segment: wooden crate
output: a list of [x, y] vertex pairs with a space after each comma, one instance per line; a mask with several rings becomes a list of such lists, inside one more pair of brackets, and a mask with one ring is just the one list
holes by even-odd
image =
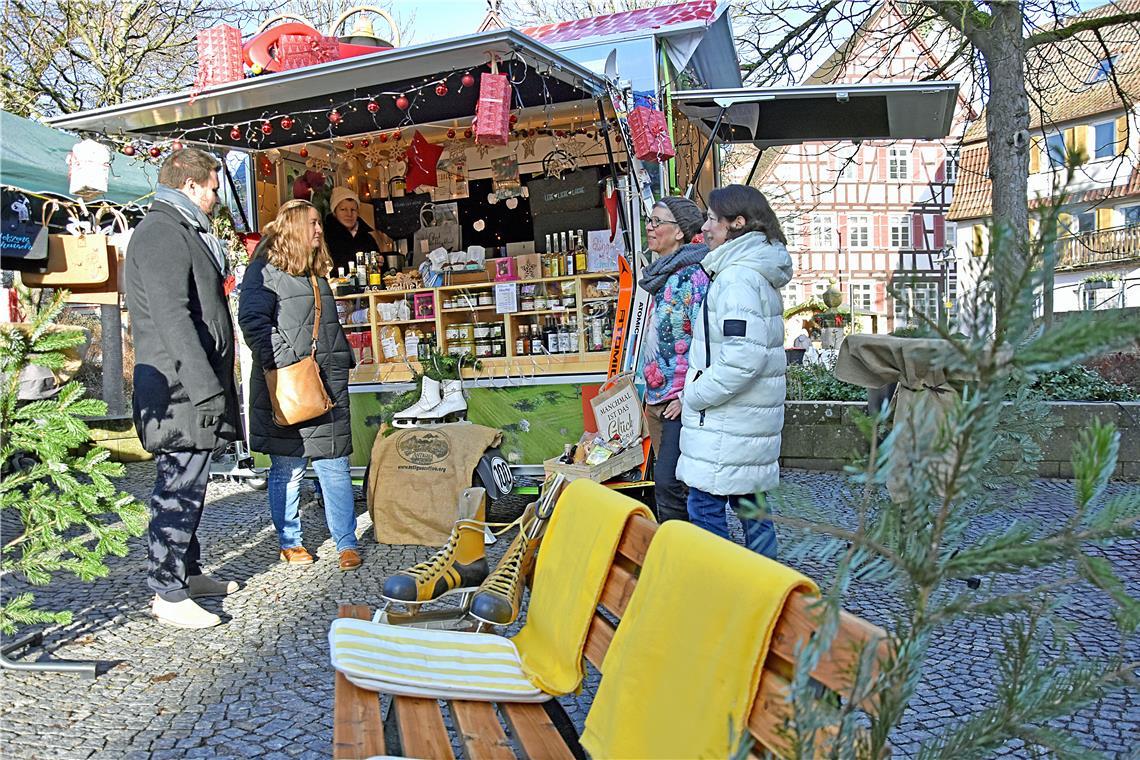
[[592, 466], [584, 464], [568, 464], [560, 462], [557, 457], [543, 461], [546, 475], [557, 473], [565, 475], [568, 480], [574, 480], [582, 478], [601, 483], [611, 479], [627, 471], [640, 466], [644, 460], [643, 446], [639, 442], [598, 465]]

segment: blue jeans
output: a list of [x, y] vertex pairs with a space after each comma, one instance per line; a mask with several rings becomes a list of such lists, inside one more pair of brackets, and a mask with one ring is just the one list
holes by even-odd
[[[268, 487], [271, 516], [277, 532], [281, 550], [302, 546], [302, 534], [299, 511], [301, 481], [310, 462], [309, 458], [271, 455], [271, 466], [269, 472]], [[330, 459], [312, 459], [311, 463], [321, 485], [327, 525], [338, 551], [358, 548], [355, 533], [356, 524], [353, 488], [347, 456]]]
[[[725, 507], [730, 506], [739, 514], [740, 501], [755, 502], [755, 496], [751, 494], [724, 496], [714, 495], [690, 486], [687, 504], [689, 519], [694, 524], [724, 538], [730, 538]], [[744, 529], [746, 548], [772, 559], [776, 559], [777, 551], [777, 539], [773, 522], [768, 519], [759, 520], [743, 518], [741, 521]]]

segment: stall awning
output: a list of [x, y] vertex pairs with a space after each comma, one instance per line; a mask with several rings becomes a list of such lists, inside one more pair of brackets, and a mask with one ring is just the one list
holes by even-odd
[[[0, 110], [0, 184], [17, 188], [26, 192], [41, 193], [70, 197], [67, 156], [79, 138]], [[144, 198], [152, 193], [157, 182], [157, 169], [121, 155], [112, 155], [107, 192], [100, 198], [118, 203], [127, 203]]]
[[681, 111], [707, 135], [716, 131], [719, 141], [727, 143], [752, 143], [758, 146], [785, 145], [819, 140], [938, 139], [950, 133], [958, 89], [958, 82], [924, 82], [871, 84], [847, 84], [777, 88], [743, 88], [677, 91], [671, 97]]
[[[479, 87], [463, 88], [460, 82], [463, 73], [488, 71], [490, 56], [496, 55], [512, 78], [516, 107], [541, 107], [588, 99], [604, 91], [605, 79], [514, 29], [500, 29], [453, 39], [400, 48], [215, 86], [195, 96], [189, 91], [52, 118], [54, 126], [113, 135], [181, 138], [187, 141], [243, 149], [267, 149], [418, 124], [470, 118], [474, 113]], [[256, 123], [274, 119], [274, 130], [268, 137], [256, 129], [243, 129], [240, 140], [230, 138], [231, 125]], [[395, 98], [405, 92], [413, 103], [406, 113], [396, 107]], [[341, 124], [330, 127], [328, 112], [340, 104]], [[446, 78], [448, 94], [436, 96], [433, 83]], [[288, 115], [295, 123], [289, 131], [280, 127], [279, 118]], [[369, 112], [366, 105], [371, 97], [380, 107], [376, 113]], [[410, 95], [422, 87], [418, 96]]]

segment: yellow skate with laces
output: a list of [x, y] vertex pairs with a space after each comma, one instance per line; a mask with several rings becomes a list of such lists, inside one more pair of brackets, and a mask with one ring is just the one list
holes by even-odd
[[483, 488], [469, 488], [464, 491], [459, 504], [459, 519], [455, 522], [448, 540], [431, 558], [390, 576], [383, 585], [381, 595], [388, 602], [400, 603], [416, 609], [420, 604], [437, 600], [452, 594], [475, 592], [489, 574], [484, 548], [485, 526], [485, 492]]

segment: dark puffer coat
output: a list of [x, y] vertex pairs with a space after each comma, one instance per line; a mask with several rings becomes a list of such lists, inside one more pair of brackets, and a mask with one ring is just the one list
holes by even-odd
[[[133, 400], [134, 420], [142, 446], [151, 453], [212, 449], [239, 436], [238, 402], [234, 373], [235, 345], [233, 325], [223, 286], [224, 276], [202, 238], [176, 208], [157, 200], [132, 236], [126, 266], [126, 299], [136, 357]], [[225, 411], [213, 427], [203, 427], [195, 405], [220, 395], [225, 397]]]
[[335, 405], [326, 415], [294, 426], [281, 427], [274, 422], [264, 370], [293, 365], [310, 352], [315, 311], [312, 287], [309, 277], [286, 274], [259, 255], [248, 266], [242, 285], [239, 309], [239, 324], [253, 357], [250, 385], [250, 445], [253, 450], [268, 454], [323, 459], [347, 456], [352, 452], [348, 386], [350, 370], [355, 366], [354, 357], [338, 319], [334, 297], [326, 279], [317, 277], [322, 306], [316, 357], [328, 392]]

